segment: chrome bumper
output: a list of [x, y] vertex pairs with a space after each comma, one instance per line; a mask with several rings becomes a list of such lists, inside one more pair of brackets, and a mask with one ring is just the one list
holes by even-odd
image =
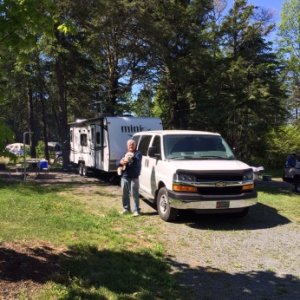
[[[190, 199], [186, 196], [179, 198], [178, 195], [176, 197], [172, 197], [173, 193], [169, 193], [169, 202], [171, 207], [178, 209], [190, 209], [197, 210], [206, 209], [210, 210], [211, 209], [218, 210], [236, 208], [244, 208], [252, 206], [257, 203], [257, 196], [256, 192], [252, 192], [250, 195], [244, 194], [237, 197], [229, 196], [215, 196], [208, 198], [194, 199], [196, 198]], [[227, 204], [229, 203], [228, 208], [227, 205], [223, 206], [222, 202]], [[218, 205], [221, 201], [221, 204], [218, 209]]]

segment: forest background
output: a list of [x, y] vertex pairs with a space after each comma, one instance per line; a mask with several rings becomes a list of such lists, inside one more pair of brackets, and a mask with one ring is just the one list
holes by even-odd
[[[284, 0], [278, 28], [275, 22], [272, 10], [248, 4], [247, 0], [236, 0], [229, 10], [227, 0], [150, 0], [146, 1], [130, 0], [0, 0], [0, 149], [3, 153], [5, 144], [15, 141], [22, 142], [24, 131], [33, 132], [31, 139], [31, 156], [36, 157], [36, 147], [41, 140], [45, 146], [45, 157], [49, 158], [48, 141], [59, 141], [63, 146], [64, 167], [68, 165], [69, 149], [69, 132], [68, 123], [78, 118], [92, 118], [100, 114], [121, 115], [128, 113], [138, 116], [155, 116], [161, 118], [165, 129], [190, 129], [220, 132], [235, 150], [236, 156], [250, 164], [274, 168], [282, 166], [286, 155], [292, 152], [300, 152], [299, 117], [300, 95], [300, 2], [296, 0]], [[276, 29], [276, 38], [269, 39]]]

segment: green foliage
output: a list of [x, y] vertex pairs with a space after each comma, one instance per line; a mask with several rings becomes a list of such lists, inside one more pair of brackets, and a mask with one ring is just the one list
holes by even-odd
[[281, 19], [279, 27], [279, 56], [284, 67], [282, 71], [282, 76], [288, 90], [289, 97], [286, 104], [287, 108], [291, 113], [291, 118], [298, 118], [297, 110], [299, 110], [300, 104], [300, 52], [299, 46], [300, 42], [300, 2], [296, 0], [286, 0], [283, 4], [281, 14]]
[[[296, 69], [298, 56], [289, 52], [290, 44], [286, 46], [283, 58], [292, 58], [282, 74], [283, 61], [279, 62], [267, 38], [274, 25], [269, 18], [269, 14], [243, 0], [237, 0], [228, 14], [222, 15], [225, 1], [162, 1], [158, 0], [146, 1], [130, 0], [78, 1], [64, 0], [22, 1], [5, 0], [0, 2], [0, 28], [0, 40], [4, 41], [0, 46], [0, 116], [5, 115], [18, 140], [22, 138], [23, 129], [34, 132], [32, 138], [34, 146], [40, 140], [57, 140], [62, 143], [69, 140], [68, 123], [76, 118], [91, 118], [98, 113], [90, 108], [96, 103], [100, 112], [114, 115], [132, 112], [137, 115], [161, 116], [166, 129], [176, 128], [217, 131], [223, 134], [231, 146], [235, 147], [240, 158], [255, 162], [266, 149], [265, 136], [271, 128], [280, 126], [286, 119], [285, 87], [289, 87], [291, 98], [298, 98]], [[134, 84], [145, 87], [134, 101], [131, 90]], [[287, 17], [283, 21], [282, 33], [292, 34], [291, 25]], [[281, 74], [288, 78], [288, 83], [283, 87]], [[65, 161], [68, 153], [64, 153]], [[67, 144], [63, 151], [68, 150]]]
[[8, 144], [13, 142], [15, 137], [13, 132], [1, 119], [0, 122], [0, 156], [7, 155], [9, 154], [5, 152], [5, 146]]
[[53, 25], [56, 18], [55, 6], [52, 0], [43, 0], [39, 1], [31, 0], [4, 0], [0, 2], [0, 29], [1, 27], [0, 36], [0, 60], [5, 59], [8, 51], [14, 51], [24, 53], [37, 45], [37, 40], [36, 35], [42, 32], [48, 35], [53, 35]]
[[300, 153], [300, 133], [299, 135], [300, 130], [299, 126], [295, 125], [283, 125], [278, 130], [272, 129], [267, 137], [267, 149], [265, 157], [266, 164], [271, 167], [275, 168], [279, 168], [283, 166], [287, 156], [292, 153]]
[[[256, 8], [243, 0], [235, 1], [233, 8], [225, 18], [222, 24], [222, 34], [224, 38], [223, 58], [220, 59], [221, 65], [217, 66], [218, 72], [223, 75], [218, 77], [219, 81], [212, 84], [218, 83], [219, 87], [214, 87], [218, 94], [212, 94], [212, 99], [216, 105], [222, 106], [223, 111], [220, 116], [214, 118], [215, 122], [214, 127], [223, 134], [231, 145], [237, 148], [237, 154], [242, 159], [252, 163], [261, 156], [261, 152], [265, 145], [265, 141], [264, 137], [271, 128], [280, 125], [285, 119], [286, 113], [284, 109], [284, 104], [285, 94], [282, 88], [278, 70], [280, 65], [265, 38], [270, 31], [272, 27], [268, 25], [268, 18], [262, 14], [260, 18], [257, 18]], [[209, 92], [214, 91], [213, 86], [209, 86]], [[207, 115], [211, 112], [206, 111]]]
[[36, 151], [37, 157], [44, 157], [45, 150], [45, 146], [44, 142], [40, 140], [40, 142], [39, 140], [36, 147]]

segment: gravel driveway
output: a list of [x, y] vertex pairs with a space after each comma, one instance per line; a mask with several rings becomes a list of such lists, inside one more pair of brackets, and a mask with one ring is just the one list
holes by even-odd
[[[263, 300], [272, 299], [289, 300], [300, 299], [300, 225], [295, 223], [281, 215], [273, 208], [259, 203], [251, 209], [248, 216], [242, 219], [235, 219], [218, 215], [199, 215], [191, 213], [183, 213], [174, 223], [168, 223], [161, 220], [154, 209], [146, 201], [141, 201], [141, 208], [143, 213], [142, 220], [160, 231], [160, 241], [165, 245], [166, 254], [174, 275], [181, 286], [187, 288], [191, 291], [186, 298], [190, 300], [197, 299], [259, 299]], [[104, 188], [114, 195], [114, 199], [109, 199], [108, 205], [113, 205], [120, 210], [120, 199], [121, 195], [119, 187], [110, 185]], [[279, 183], [282, 188], [290, 188], [284, 183]], [[275, 184], [270, 181], [269, 185]]]
[[[142, 201], [143, 220], [160, 229], [161, 242], [165, 245], [166, 253], [174, 275], [181, 286], [189, 288], [191, 292], [185, 299], [259, 299], [263, 300], [272, 299], [300, 299], [300, 225], [293, 222], [279, 214], [272, 208], [259, 203], [251, 209], [248, 216], [243, 219], [235, 219], [218, 215], [198, 215], [191, 213], [183, 213], [174, 223], [166, 223], [160, 219], [153, 208], [146, 202]], [[118, 186], [115, 191], [116, 195], [121, 195]]]
[[291, 222], [265, 206], [258, 204], [243, 221], [235, 221], [217, 216], [205, 216], [185, 215], [176, 223], [162, 223], [163, 230], [171, 265], [181, 285], [190, 287], [194, 295], [189, 299], [300, 299], [300, 226]]

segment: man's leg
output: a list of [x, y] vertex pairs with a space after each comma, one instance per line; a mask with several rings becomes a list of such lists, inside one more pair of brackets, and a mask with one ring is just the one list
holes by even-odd
[[122, 202], [124, 210], [128, 211], [129, 212], [131, 211], [130, 204], [130, 184], [129, 180], [123, 177], [122, 177], [121, 181], [122, 197]]
[[139, 198], [139, 179], [137, 178], [133, 179], [131, 179], [132, 197], [133, 195], [134, 203], [134, 212], [136, 213], [140, 213]]

